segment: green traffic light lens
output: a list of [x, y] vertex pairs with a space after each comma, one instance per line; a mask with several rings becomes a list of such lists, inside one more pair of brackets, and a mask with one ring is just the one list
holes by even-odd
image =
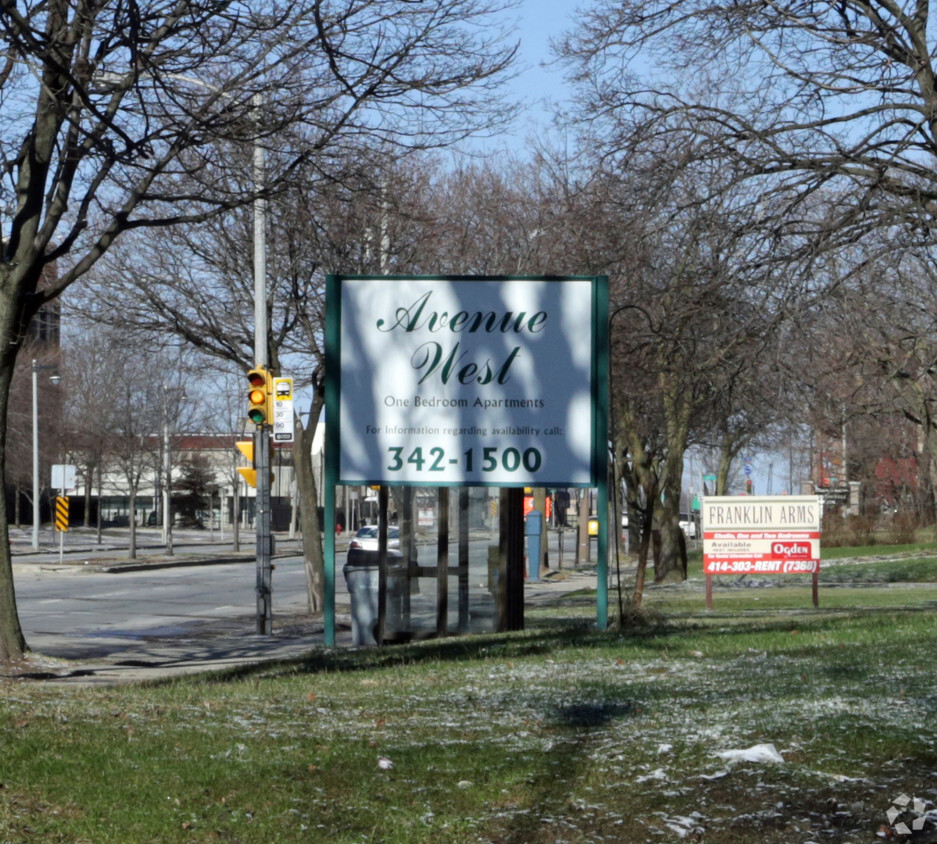
[[260, 408], [251, 408], [248, 413], [248, 419], [252, 422], [259, 425], [263, 424], [266, 420], [264, 411]]

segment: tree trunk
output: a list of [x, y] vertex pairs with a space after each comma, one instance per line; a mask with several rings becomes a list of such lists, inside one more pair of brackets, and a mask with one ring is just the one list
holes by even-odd
[[641, 537], [632, 603], [633, 607], [639, 607], [642, 605], [646, 579], [646, 571], [650, 544], [651, 532], [650, 520], [641, 519], [645, 523], [640, 532]]
[[[88, 463], [84, 468], [84, 477], [85, 481], [84, 486], [84, 507], [83, 526], [86, 528], [90, 527], [91, 510], [93, 486], [93, 480], [95, 472], [93, 463]], [[100, 500], [98, 505], [100, 508]]]
[[[12, 557], [9, 539], [9, 526], [6, 507], [0, 507], [0, 663], [21, 659], [26, 652], [27, 648], [17, 611], [13, 578]], [[10, 384], [15, 366], [17, 347], [13, 344], [5, 344], [0, 356], [0, 418], [4, 423], [0, 428], [0, 477], [6, 477], [7, 415]], [[5, 310], [8, 314], [12, 309], [8, 304]], [[12, 336], [8, 332], [3, 336]]]
[[96, 514], [96, 541], [98, 545], [102, 545], [102, 524], [103, 516], [101, 503], [103, 499], [103, 473], [104, 469], [103, 460], [97, 464], [97, 476], [98, 504]]
[[646, 506], [640, 509], [640, 546], [632, 605], [636, 608], [642, 605], [645, 586], [648, 556], [652, 538], [655, 509], [655, 503], [657, 496], [657, 485], [651, 484]]
[[659, 506], [659, 517], [657, 521], [661, 541], [659, 562], [655, 556], [655, 583], [671, 583], [686, 580], [687, 572], [685, 545], [680, 542], [679, 514], [682, 489], [683, 452], [679, 452], [679, 459], [675, 458], [679, 451], [673, 448], [664, 462], [662, 485], [663, 501]]
[[231, 522], [232, 530], [232, 549], [235, 553], [240, 551], [240, 512], [241, 508], [240, 487], [240, 481], [235, 479], [233, 483], [232, 504], [232, 518]]
[[297, 487], [300, 504], [300, 520], [304, 561], [307, 580], [308, 611], [313, 615], [322, 614], [324, 607], [324, 557], [322, 539], [322, 528], [319, 518], [318, 494], [312, 460], [312, 444], [323, 402], [321, 391], [316, 389], [306, 427], [298, 419], [295, 425], [294, 461]]
[[137, 556], [137, 544], [135, 512], [136, 494], [136, 487], [132, 485], [130, 489], [128, 523], [129, 521], [129, 559], [135, 560]]
[[920, 447], [919, 452], [920, 470], [918, 474], [919, 490], [917, 495], [918, 501], [918, 517], [921, 525], [929, 525], [934, 523], [935, 515], [935, 489], [937, 485], [935, 478], [937, 471], [937, 461], [933, 460], [936, 447], [933, 422], [926, 402], [922, 402], [923, 413], [920, 428]]

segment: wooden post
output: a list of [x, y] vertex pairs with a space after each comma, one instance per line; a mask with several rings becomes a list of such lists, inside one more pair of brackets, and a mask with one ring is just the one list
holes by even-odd
[[378, 593], [378, 617], [375, 637], [378, 645], [383, 645], [385, 638], [386, 627], [387, 585], [387, 535], [388, 531], [387, 522], [388, 489], [385, 485], [381, 485], [378, 491], [378, 506], [379, 510], [378, 517], [379, 524], [378, 537], [378, 560], [379, 570]]
[[411, 630], [411, 591], [413, 579], [418, 578], [418, 554], [416, 545], [413, 516], [413, 510], [415, 491], [414, 487], [403, 487], [401, 492], [402, 500], [400, 512], [398, 512], [400, 547], [407, 570], [407, 585], [402, 602], [402, 625], [405, 630]]
[[497, 601], [497, 632], [503, 632], [508, 630], [508, 549], [508, 514], [510, 503], [507, 489], [501, 489], [499, 495], [499, 531], [498, 562]]
[[499, 525], [498, 631], [522, 630], [524, 626], [524, 537], [523, 488], [501, 489], [500, 496]]
[[534, 504], [534, 508], [540, 512], [542, 517], [542, 532], [540, 545], [539, 558], [537, 561], [530, 561], [531, 576], [533, 576], [533, 567], [536, 563], [537, 569], [536, 575], [538, 580], [540, 572], [549, 565], [548, 550], [548, 533], [549, 527], [546, 515], [546, 492], [545, 488], [539, 487], [533, 489]]
[[459, 526], [458, 539], [459, 557], [458, 564], [459, 568], [458, 585], [458, 629], [460, 633], [467, 633], [469, 629], [469, 489], [462, 486], [459, 491]]
[[448, 587], [449, 565], [449, 532], [450, 500], [448, 487], [439, 487], [438, 492], [438, 521], [437, 544], [437, 610], [436, 635], [441, 638], [447, 635], [448, 621]]
[[512, 488], [508, 490], [507, 539], [507, 630], [524, 630], [524, 535], [523, 488]]
[[577, 532], [578, 540], [576, 559], [576, 565], [586, 565], [590, 562], [591, 550], [590, 546], [591, 540], [588, 533], [588, 524], [590, 516], [589, 490], [581, 491], [582, 496], [579, 501], [578, 516], [578, 528]]

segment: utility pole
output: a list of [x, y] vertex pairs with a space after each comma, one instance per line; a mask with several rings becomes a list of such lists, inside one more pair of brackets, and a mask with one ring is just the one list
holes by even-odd
[[[264, 370], [267, 395], [266, 411], [254, 434], [254, 446], [256, 478], [257, 633], [263, 635], [272, 634], [272, 563], [270, 434], [272, 419], [272, 377], [268, 370], [265, 225], [266, 221], [266, 203], [263, 194], [265, 183], [265, 154], [259, 139], [253, 143], [253, 179], [255, 192], [253, 229], [254, 239], [254, 346], [255, 368]], [[258, 128], [261, 124], [262, 96], [255, 93], [253, 101], [254, 122]]]
[[272, 632], [272, 551], [273, 541], [271, 519], [271, 493], [270, 430], [268, 425], [258, 426], [254, 434], [254, 451], [257, 483], [256, 490], [256, 536], [257, 582], [256, 586], [257, 600], [257, 634], [269, 636]]

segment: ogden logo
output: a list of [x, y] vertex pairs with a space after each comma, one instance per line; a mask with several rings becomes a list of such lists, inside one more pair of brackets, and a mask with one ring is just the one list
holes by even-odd
[[773, 554], [776, 558], [791, 559], [811, 559], [811, 547], [809, 543], [793, 542], [781, 542], [779, 541], [772, 544], [772, 550]]

